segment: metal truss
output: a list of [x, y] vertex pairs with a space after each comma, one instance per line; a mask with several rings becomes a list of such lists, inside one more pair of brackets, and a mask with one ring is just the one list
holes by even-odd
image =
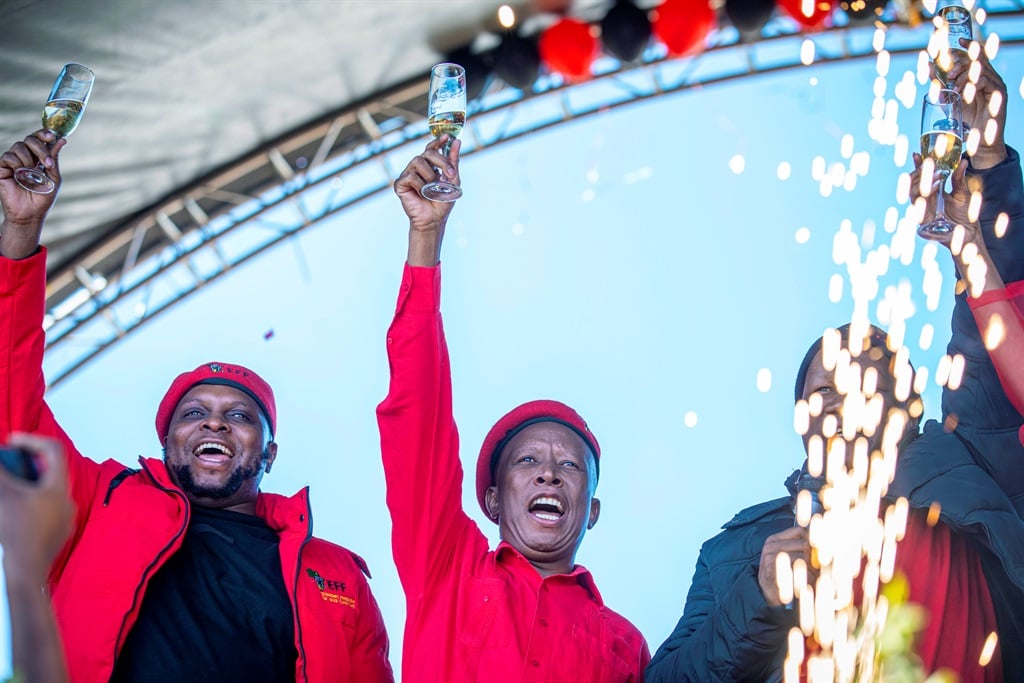
[[[428, 134], [424, 111], [428, 82], [426, 75], [365, 100], [355, 103], [286, 136], [187, 187], [139, 215], [126, 219], [113, 233], [67, 267], [50, 275], [46, 299], [46, 374], [52, 387], [116, 342], [210, 282], [319, 221], [389, 187], [408, 156], [407, 144], [421, 144]], [[925, 21], [913, 28], [886, 14], [871, 23], [849, 23], [816, 33], [803, 33], [792, 20], [778, 16], [767, 24], [756, 41], [747, 41], [732, 27], [717, 29], [709, 38], [709, 46], [696, 56], [673, 60], [651, 48], [636, 65], [603, 58], [594, 64], [594, 79], [571, 86], [556, 76], [544, 76], [527, 92], [493, 80], [471, 107], [463, 137], [463, 156], [510, 141], [529, 133], [627, 104], [698, 87], [815, 64], [876, 57], [879, 37], [891, 55], [919, 52], [925, 47], [933, 27]], [[988, 0], [981, 32], [998, 35], [1002, 46], [1024, 44], [1024, 0]]]

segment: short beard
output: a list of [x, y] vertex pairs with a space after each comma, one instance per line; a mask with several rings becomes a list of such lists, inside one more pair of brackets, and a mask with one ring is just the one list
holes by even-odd
[[228, 480], [219, 486], [204, 486], [199, 484], [194, 480], [191, 470], [187, 464], [178, 465], [171, 468], [173, 478], [189, 499], [223, 500], [229, 498], [238, 492], [245, 481], [259, 477], [265, 461], [265, 457], [248, 469], [239, 469], [232, 472]]

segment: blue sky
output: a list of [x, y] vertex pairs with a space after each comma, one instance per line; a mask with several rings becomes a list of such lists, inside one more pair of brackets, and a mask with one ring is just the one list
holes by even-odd
[[[461, 434], [464, 470], [471, 469], [484, 434], [501, 414], [524, 400], [547, 397], [568, 402], [585, 417], [602, 444], [601, 520], [586, 538], [577, 560], [591, 569], [608, 605], [632, 619], [655, 650], [681, 614], [700, 544], [742, 507], [783, 494], [782, 480], [804, 457], [793, 425], [792, 382], [805, 348], [827, 327], [847, 322], [853, 309], [847, 270], [833, 262], [833, 237], [851, 228], [864, 256], [894, 239], [885, 227], [887, 209], [897, 206], [896, 179], [910, 164], [895, 165], [893, 150], [868, 138], [876, 64], [862, 59], [765, 75], [663, 96], [568, 123], [468, 157], [462, 165], [465, 193], [452, 214], [443, 251], [443, 310], [453, 366], [454, 407]], [[388, 390], [384, 336], [392, 315], [405, 254], [406, 220], [394, 195], [384, 191], [252, 260], [136, 331], [54, 389], [48, 401], [82, 452], [96, 459], [160, 455], [152, 424], [156, 406], [174, 375], [208, 360], [228, 360], [256, 368], [275, 388], [279, 418], [279, 457], [263, 489], [286, 493], [310, 484], [316, 533], [364, 555], [374, 574], [372, 585], [389, 627], [396, 671], [400, 660], [404, 604], [393, 565], [374, 408]], [[914, 365], [933, 369], [945, 342], [952, 299], [952, 270], [944, 250], [936, 255], [943, 278], [942, 299], [931, 311], [922, 292], [923, 264], [935, 258], [934, 246], [915, 239], [909, 264], [892, 260], [869, 312], [879, 323], [878, 302], [904, 284], [915, 307], [907, 337]], [[1003, 48], [996, 62], [1009, 87], [1009, 141], [1024, 147], [1024, 48]], [[851, 191], [838, 188], [825, 198], [812, 174], [815, 158], [850, 167], [850, 151], [870, 153], [870, 168]], [[916, 147], [921, 86], [912, 105], [899, 109], [899, 128]], [[463, 504], [496, 543], [496, 527], [484, 520], [467, 485]], [[916, 59], [894, 58], [886, 95]], [[426, 143], [425, 139], [394, 154], [395, 172]], [[918, 347], [919, 332], [930, 323], [936, 340], [927, 351]], [[932, 382], [926, 395], [927, 416], [938, 415], [938, 394]], [[829, 300], [830, 283], [837, 274], [845, 284], [837, 301]], [[770, 388], [757, 387], [764, 370], [770, 371]], [[788, 179], [778, 177], [783, 161], [792, 168]]]

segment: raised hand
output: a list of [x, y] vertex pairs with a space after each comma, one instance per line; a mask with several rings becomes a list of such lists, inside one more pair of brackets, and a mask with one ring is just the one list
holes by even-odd
[[0, 256], [15, 259], [24, 258], [34, 253], [38, 247], [44, 218], [58, 196], [56, 191], [50, 194], [37, 194], [22, 188], [14, 178], [14, 170], [21, 167], [32, 167], [41, 162], [49, 175], [59, 187], [61, 180], [59, 165], [59, 152], [67, 142], [64, 138], [56, 139], [52, 132], [40, 129], [14, 145], [0, 157], [0, 202], [4, 215], [3, 225], [0, 229]]
[[437, 179], [437, 169], [441, 169], [445, 179], [460, 185], [459, 160], [460, 141], [455, 140], [447, 158], [440, 152], [448, 136], [443, 136], [430, 141], [423, 153], [413, 158], [395, 182], [394, 189], [401, 202], [410, 224], [409, 247], [409, 264], [415, 266], [436, 266], [445, 224], [454, 204], [450, 202], [436, 202], [421, 197], [420, 190], [424, 185]]
[[992, 167], [1001, 162], [1007, 155], [1004, 137], [1007, 105], [1007, 89], [1005, 83], [993, 66], [979, 43], [961, 38], [961, 44], [967, 49], [972, 59], [956, 60], [948, 72], [947, 79], [951, 87], [962, 94], [962, 114], [965, 125], [976, 131], [980, 138], [977, 148], [971, 155], [971, 166], [978, 170]]

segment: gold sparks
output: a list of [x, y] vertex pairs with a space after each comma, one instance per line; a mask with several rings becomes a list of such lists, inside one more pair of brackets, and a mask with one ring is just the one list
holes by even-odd
[[987, 637], [979, 657], [979, 664], [984, 667], [988, 665], [991, 660], [998, 642], [998, 636], [996, 632], [990, 632]]

